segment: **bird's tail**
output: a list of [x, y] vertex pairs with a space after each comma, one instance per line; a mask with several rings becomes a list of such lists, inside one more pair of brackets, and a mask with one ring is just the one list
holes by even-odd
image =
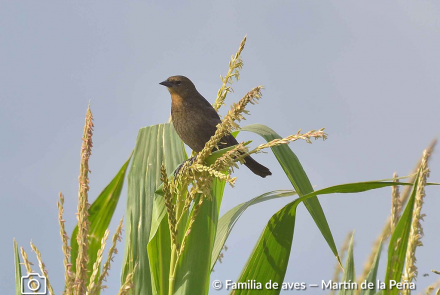
[[269, 175], [273, 175], [272, 174], [268, 168], [262, 165], [249, 156], [248, 156], [244, 159], [245, 161], [244, 165], [248, 167], [253, 173], [263, 178], [264, 178]]

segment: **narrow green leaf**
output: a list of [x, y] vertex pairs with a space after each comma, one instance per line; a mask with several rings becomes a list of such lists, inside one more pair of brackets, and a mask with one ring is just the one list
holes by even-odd
[[[131, 155], [127, 161], [126, 161], [112, 180], [104, 189], [93, 203], [89, 209], [89, 218], [90, 224], [88, 257], [89, 255], [88, 272], [91, 273], [97, 257], [97, 253], [101, 246], [101, 241], [104, 234], [109, 225], [119, 199], [122, 189], [127, 168], [131, 158]], [[78, 247], [77, 240], [78, 226], [76, 226], [72, 234], [71, 243], [71, 253], [72, 271], [76, 272], [76, 263], [75, 263], [78, 253]]]
[[21, 270], [20, 258], [17, 243], [15, 239], [14, 240], [14, 254], [15, 274], [15, 283], [16, 295], [20, 295], [22, 294], [21, 289], [21, 279], [22, 275]]
[[163, 217], [167, 214], [165, 204], [165, 202], [162, 189], [160, 191], [156, 191], [155, 194], [156, 194], [154, 198], [153, 205], [152, 217], [150, 234], [149, 241], [151, 241], [154, 237], [159, 227], [162, 222]]
[[220, 210], [221, 205], [225, 187], [226, 182], [224, 181], [222, 181], [217, 178], [215, 178], [213, 182], [213, 186], [212, 191], [215, 196], [216, 202], [217, 200], [217, 217], [219, 216]]
[[[153, 207], [152, 226], [150, 233], [150, 240], [147, 247], [150, 262], [153, 290], [153, 294], [168, 294], [171, 257], [171, 251], [172, 245], [170, 236], [169, 223], [168, 218], [164, 216], [167, 214], [165, 204], [164, 197], [156, 194]], [[185, 212], [178, 226], [178, 242], [180, 244], [185, 233], [185, 229], [189, 213]], [[160, 227], [155, 228], [155, 224], [160, 223]], [[174, 194], [174, 199], [177, 197]]]
[[147, 246], [150, 265], [153, 287], [152, 285], [153, 294], [158, 295], [165, 295], [168, 293], [169, 277], [170, 262], [171, 252], [171, 241], [169, 227], [168, 218], [163, 218], [157, 232]]
[[[183, 253], [178, 262], [175, 275], [174, 294], [207, 294], [209, 290], [209, 283], [211, 267], [211, 256], [215, 238], [218, 219], [217, 197], [212, 190], [212, 198], [205, 198], [201, 206], [190, 231], [185, 233], [187, 240]], [[194, 210], [192, 212], [187, 223], [189, 224], [193, 214]], [[198, 203], [200, 196], [194, 201]]]
[[[224, 192], [225, 182], [215, 178], [211, 188], [211, 197], [204, 200], [200, 208], [194, 223], [189, 231], [188, 227], [194, 212], [194, 207], [192, 208], [190, 216], [187, 219], [186, 227], [181, 238], [187, 235], [186, 245], [180, 258], [179, 258], [175, 274], [175, 282], [174, 286], [175, 294], [208, 294], [209, 288], [211, 267], [211, 257], [216, 233], [219, 211]], [[195, 200], [195, 204], [198, 203], [200, 196]]]
[[[147, 250], [147, 246], [150, 240], [150, 232], [152, 225], [153, 207], [154, 199], [161, 196], [155, 195], [156, 188], [161, 184], [160, 177], [160, 167], [162, 162], [165, 162], [166, 171], [172, 171], [187, 158], [184, 148], [183, 143], [173, 128], [172, 124], [167, 123], [143, 128], [139, 131], [133, 156], [131, 168], [128, 174], [128, 187], [127, 198], [126, 219], [131, 221], [127, 224], [126, 241], [130, 240], [129, 246], [126, 242], [124, 253], [123, 270], [121, 281], [125, 281], [126, 275], [132, 271], [136, 262], [138, 265], [134, 277], [135, 282], [132, 295], [148, 295], [153, 294], [152, 287], [152, 279], [160, 278], [166, 276], [167, 268], [161, 268], [158, 260], [153, 261], [155, 268], [150, 270], [150, 263]], [[149, 248], [150, 253], [160, 251], [157, 249], [153, 249], [154, 245]], [[157, 222], [156, 232], [158, 232], [162, 220]], [[159, 282], [154, 282], [156, 287], [161, 284], [159, 279]], [[160, 274], [150, 274], [157, 271], [163, 272]]]
[[[375, 181], [367, 182], [351, 183], [329, 187], [309, 193], [295, 200], [287, 205], [282, 209], [272, 216], [259, 239], [244, 268], [237, 282], [246, 282], [249, 280], [254, 280], [263, 284], [270, 281], [279, 285], [280, 289], [275, 289], [267, 290], [263, 288], [259, 293], [264, 294], [279, 294], [284, 278], [290, 254], [294, 229], [296, 210], [298, 204], [317, 195], [340, 193], [357, 193], [388, 186], [407, 184], [406, 183], [388, 182], [383, 183]], [[252, 294], [252, 290], [235, 290], [235, 294]]]
[[304, 201], [318, 195], [322, 195], [338, 193], [358, 193], [390, 186], [408, 185], [412, 185], [411, 183], [397, 182], [380, 182], [374, 181], [369, 182], [365, 182], [351, 183], [345, 184], [332, 186], [319, 190], [313, 192], [296, 199], [300, 201]]
[[277, 198], [295, 195], [295, 191], [291, 190], [277, 190], [275, 191], [268, 192], [236, 206], [223, 215], [219, 220], [217, 228], [217, 232], [214, 244], [211, 261], [211, 269], [213, 269], [217, 261], [217, 259], [223, 248], [226, 240], [227, 239], [235, 224], [248, 207], [266, 201]]
[[358, 193], [381, 188], [398, 185], [412, 185], [412, 183], [397, 182], [382, 182], [372, 181], [370, 182], [362, 182], [342, 184], [329, 187], [307, 194], [303, 197], [309, 197], [313, 196], [329, 194], [338, 193]]
[[[382, 240], [378, 248], [377, 252], [370, 270], [367, 276], [366, 281], [366, 288], [361, 289], [361, 295], [372, 295], [376, 294], [376, 291], [379, 286], [376, 285], [377, 281], [377, 274], [382, 247]], [[368, 288], [371, 283], [374, 288], [372, 289]]]
[[[300, 201], [298, 199], [288, 204], [275, 214], [271, 218], [265, 228], [249, 258], [237, 282], [246, 282], [249, 280], [253, 280], [262, 284], [262, 289], [257, 292], [265, 295], [272, 294], [279, 294], [281, 289], [290, 255], [294, 230], [296, 213], [296, 209]], [[235, 295], [242, 294], [254, 294], [256, 290], [235, 290], [230, 293]], [[265, 283], [269, 283], [273, 286], [277, 283], [277, 288], [267, 289]]]
[[[205, 200], [197, 216], [199, 220], [207, 219], [207, 222], [204, 226], [202, 221], [196, 221], [191, 230], [192, 235], [199, 237], [195, 242], [193, 237], [189, 237], [186, 243], [185, 250], [180, 259], [176, 271], [175, 285], [176, 294], [188, 292], [192, 294], [193, 292], [197, 293], [201, 290], [207, 289], [209, 282], [209, 272], [205, 272], [206, 265], [209, 265], [209, 259], [203, 259], [203, 257], [208, 258], [208, 254], [212, 252], [213, 243], [212, 241], [215, 234], [216, 223], [218, 218], [219, 208], [224, 193], [225, 182], [215, 179], [212, 186], [212, 197], [215, 201], [210, 200]], [[158, 207], [153, 213], [153, 219], [152, 232], [154, 223], [165, 219], [166, 210], [163, 201], [155, 203], [155, 208]], [[179, 240], [181, 241], [185, 234], [189, 234], [186, 229], [188, 216], [185, 216], [179, 225]], [[150, 242], [155, 240], [157, 233], [150, 232]], [[160, 188], [155, 192], [156, 196], [160, 196], [164, 193]], [[180, 273], [186, 273], [182, 277], [178, 277]], [[193, 263], [198, 259], [202, 260], [197, 263]], [[195, 243], [197, 246], [189, 246]], [[201, 239], [200, 237], [206, 237], [206, 239]], [[216, 210], [216, 214], [211, 210]], [[205, 203], [211, 203], [207, 206]]]
[[356, 282], [354, 260], [353, 254], [354, 238], [354, 231], [353, 233], [350, 242], [348, 250], [348, 253], [345, 265], [344, 272], [341, 282], [344, 282], [348, 284], [344, 286], [339, 290], [338, 295], [354, 295], [356, 290], [356, 289], [351, 287], [351, 284]]
[[399, 290], [395, 287], [391, 290], [389, 289], [391, 280], [398, 282], [400, 282], [405, 261], [405, 257], [410, 233], [415, 197], [418, 187], [418, 181], [420, 170], [415, 177], [415, 180], [413, 188], [405, 209], [397, 224], [395, 229], [390, 239], [388, 250], [388, 256], [387, 269], [385, 279], [385, 283], [387, 287], [386, 294], [398, 294]]
[[[281, 145], [271, 148], [273, 152], [299, 196], [302, 196], [312, 192], [313, 188], [310, 181], [299, 160], [288, 145]], [[339, 262], [340, 262], [337, 249], [329, 226], [324, 213], [317, 197], [311, 198], [304, 202], [305, 205], [328, 244], [331, 250]], [[268, 142], [274, 139], [283, 138], [274, 131], [268, 127], [260, 124], [255, 124], [244, 127], [240, 130], [253, 132], [263, 137]]]
[[[207, 225], [202, 225], [196, 222], [191, 229], [191, 235], [196, 235], [199, 237], [207, 237], [206, 239], [194, 241], [189, 237], [183, 254], [176, 271], [175, 285], [176, 294], [180, 292], [189, 292], [189, 294], [197, 294], [200, 290], [204, 289], [208, 290], [209, 282], [209, 271], [205, 273], [205, 268], [209, 266], [215, 233], [216, 224], [226, 182], [214, 179], [212, 187], [212, 194], [216, 204], [211, 203], [210, 207], [204, 204], [213, 200], [205, 200], [202, 208], [205, 209], [199, 211], [197, 218], [208, 220]], [[160, 184], [155, 194], [150, 235], [149, 239], [150, 243], [157, 243], [157, 238], [159, 226], [157, 226], [165, 221], [166, 211], [162, 190], [163, 184]], [[178, 229], [179, 240], [181, 240], [186, 232], [188, 214], [183, 217]], [[213, 163], [216, 159], [232, 148], [227, 148], [213, 153], [208, 159], [208, 163]], [[155, 263], [156, 259], [149, 243], [148, 249], [150, 260], [150, 267]], [[154, 281], [153, 282], [155, 294], [161, 294], [159, 290], [164, 290], [165, 283], [159, 289]], [[151, 275], [156, 280], [164, 279], [165, 275], [159, 276], [156, 274]], [[197, 250], [193, 252], [190, 245], [196, 243]], [[174, 170], [170, 175], [169, 178], [173, 179]], [[185, 273], [184, 277], [179, 277], [180, 273]], [[211, 209], [218, 211], [214, 214]], [[169, 272], [169, 268], [165, 271]], [[199, 261], [203, 259], [202, 263]]]

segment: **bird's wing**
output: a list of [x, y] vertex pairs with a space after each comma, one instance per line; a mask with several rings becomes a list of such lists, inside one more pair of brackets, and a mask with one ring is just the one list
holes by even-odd
[[219, 149], [225, 148], [230, 146], [237, 145], [238, 143], [238, 142], [235, 138], [235, 137], [230, 134], [224, 136], [220, 141], [218, 145], [219, 147]]
[[[217, 112], [207, 100], [203, 98], [197, 101], [200, 102], [199, 108], [203, 110], [204, 116], [201, 117], [204, 122], [200, 125], [204, 126], [202, 133], [206, 140], [205, 142], [211, 138], [215, 133], [217, 125], [221, 123], [220, 117]], [[218, 145], [219, 149], [227, 147], [238, 144], [237, 140], [230, 134], [228, 134], [220, 140]]]

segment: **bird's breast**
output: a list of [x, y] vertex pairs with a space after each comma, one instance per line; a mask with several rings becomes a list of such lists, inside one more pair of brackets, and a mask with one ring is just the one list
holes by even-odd
[[175, 104], [173, 100], [173, 102], [171, 111], [174, 128], [181, 139], [193, 150], [198, 152], [203, 149], [206, 142], [210, 137], [205, 136], [205, 127], [201, 119], [204, 114], [201, 114], [199, 109], [183, 104], [179, 104], [178, 99]]
[[183, 107], [183, 98], [179, 95], [176, 93], [171, 93], [172, 105], [172, 107], [181, 108]]

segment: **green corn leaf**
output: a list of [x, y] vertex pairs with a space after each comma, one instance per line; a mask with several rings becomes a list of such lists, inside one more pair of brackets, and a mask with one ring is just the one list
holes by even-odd
[[[376, 291], [379, 286], [376, 285], [377, 281], [377, 274], [382, 247], [382, 240], [380, 243], [371, 268], [366, 278], [366, 286], [367, 288], [362, 289], [361, 291], [361, 295], [372, 295], [376, 294]], [[372, 289], [368, 289], [368, 284], [372, 283], [375, 287]]]
[[[225, 182], [218, 179], [214, 179], [211, 191], [211, 198], [205, 199], [197, 215], [196, 220], [188, 232], [188, 227], [194, 208], [191, 210], [191, 214], [187, 217], [179, 225], [183, 225], [183, 229], [179, 227], [179, 241], [182, 241], [183, 237], [187, 236], [183, 253], [178, 262], [175, 273], [174, 294], [207, 294], [209, 289], [210, 267], [212, 253], [216, 232], [219, 210], [225, 186]], [[195, 204], [199, 202], [199, 197], [195, 200]]]
[[163, 218], [167, 213], [165, 205], [165, 201], [163, 196], [162, 185], [160, 191], [155, 192], [156, 196], [154, 197], [153, 206], [152, 217], [150, 233], [149, 241], [151, 241], [154, 237], [161, 223]]
[[[291, 182], [295, 190], [300, 197], [313, 191], [312, 185], [299, 160], [288, 145], [281, 145], [271, 148], [273, 152], [283, 169], [288, 178]], [[313, 197], [304, 202], [305, 205], [328, 244], [331, 250], [336, 257], [339, 263], [340, 263], [337, 249], [329, 226], [324, 213], [317, 197]], [[240, 130], [253, 132], [263, 137], [268, 142], [274, 139], [283, 138], [274, 131], [265, 125], [256, 124], [245, 127]]]
[[[183, 253], [176, 270], [175, 286], [176, 294], [183, 292], [188, 292], [191, 294], [197, 294], [209, 286], [209, 271], [205, 272], [205, 268], [210, 267], [210, 261], [215, 233], [216, 224], [226, 182], [215, 179], [212, 186], [212, 194], [215, 204], [210, 200], [205, 200], [196, 218], [204, 221], [196, 221], [191, 230], [191, 234], [188, 238], [184, 253]], [[156, 249], [161, 242], [160, 247], [166, 247], [170, 248], [170, 241], [164, 242], [162, 237], [169, 234], [169, 229], [163, 225], [163, 230], [167, 232], [160, 235], [159, 231], [163, 224], [168, 224], [167, 218], [164, 218], [167, 214], [162, 190], [163, 184], [160, 184], [155, 192], [154, 202], [152, 213], [151, 229], [149, 237], [148, 251], [150, 259], [150, 264], [153, 279], [153, 294], [167, 294], [168, 282], [164, 282], [169, 274], [169, 267], [164, 267], [166, 273], [158, 274], [152, 272], [163, 268], [159, 265], [164, 265], [170, 261], [169, 250], [165, 250], [167, 254], [158, 254], [161, 250]], [[207, 160], [208, 164], [216, 162], [215, 160], [234, 147], [231, 147], [214, 152]], [[179, 225], [179, 240], [181, 240], [186, 231], [188, 215], [185, 215]], [[206, 239], [198, 239], [194, 242], [192, 235], [200, 237], [206, 237]], [[174, 170], [169, 177], [172, 182]], [[179, 164], [185, 160], [182, 158]], [[216, 210], [215, 215], [212, 210]], [[160, 256], [160, 260], [155, 258]], [[193, 244], [197, 246], [188, 246]], [[154, 265], [157, 259], [157, 265]]]
[[[156, 194], [153, 206], [152, 225], [151, 224], [150, 239], [148, 245], [148, 253], [150, 260], [151, 274], [153, 279], [153, 294], [168, 294], [169, 278], [169, 273], [171, 258], [171, 248], [172, 246], [170, 237], [169, 222], [167, 217], [165, 217], [167, 213], [164, 198], [162, 195]], [[178, 242], [181, 243], [184, 234], [189, 213], [187, 211], [181, 218], [178, 227]], [[175, 199], [176, 195], [174, 194], [173, 198]], [[158, 227], [157, 224], [161, 224]], [[161, 271], [158, 274], [157, 271]]]
[[[271, 294], [279, 294], [281, 289], [289, 259], [292, 242], [295, 223], [296, 209], [300, 201], [296, 200], [288, 204], [275, 214], [271, 218], [266, 226], [248, 260], [237, 282], [246, 282], [249, 280], [254, 280], [262, 284], [262, 290], [258, 290], [258, 293], [266, 295]], [[255, 290], [235, 290], [230, 294], [239, 295], [245, 294], [250, 295], [255, 293]], [[270, 289], [266, 289], [265, 285], [269, 282], [278, 284], [278, 288]]]
[[213, 269], [217, 261], [217, 259], [223, 248], [226, 240], [238, 220], [248, 207], [266, 201], [277, 198], [295, 195], [296, 193], [292, 190], [279, 190], [275, 191], [268, 192], [236, 206], [223, 215], [219, 220], [217, 228], [217, 232], [213, 249], [211, 261], [211, 269]]
[[[217, 197], [214, 191], [215, 187], [222, 186], [214, 184], [212, 189], [211, 198], [205, 198], [190, 231], [185, 233], [187, 239], [183, 253], [178, 261], [175, 275], [174, 294], [207, 294], [209, 290], [209, 283], [211, 267], [211, 256], [215, 238], [218, 219]], [[194, 212], [194, 208], [188, 220], [188, 224], [190, 223]], [[196, 205], [199, 202], [200, 194], [195, 201]], [[220, 182], [217, 178], [213, 182]]]
[[217, 217], [218, 217], [220, 212], [220, 208], [222, 201], [223, 196], [226, 183], [225, 181], [220, 181], [219, 179], [215, 179], [213, 183], [213, 190], [212, 188], [213, 193], [215, 196], [217, 204]]
[[[126, 218], [129, 222], [126, 227], [126, 241], [132, 241], [125, 245], [123, 265], [123, 271], [121, 275], [121, 281], [125, 281], [126, 276], [133, 271], [133, 266], [138, 263], [134, 278], [133, 295], [146, 295], [155, 294], [152, 288], [153, 284], [152, 279], [157, 280], [168, 276], [168, 269], [163, 267], [167, 257], [149, 256], [148, 253], [158, 253], [167, 255], [159, 249], [160, 243], [153, 243], [147, 251], [147, 246], [150, 240], [150, 230], [155, 222], [156, 232], [161, 234], [157, 241], [164, 242], [166, 231], [166, 226], [161, 226], [162, 220], [152, 219], [153, 213], [153, 205], [161, 196], [154, 194], [160, 184], [160, 168], [163, 161], [167, 171], [172, 171], [187, 158], [183, 144], [172, 125], [168, 123], [143, 128], [139, 131], [133, 155], [131, 168], [128, 174], [128, 184]], [[155, 289], [162, 284], [160, 280], [154, 282]], [[162, 272], [152, 274], [150, 272]]]
[[20, 258], [17, 243], [15, 239], [14, 240], [14, 254], [15, 274], [15, 283], [16, 295], [20, 295], [22, 294], [21, 285], [21, 279], [22, 275], [21, 270]]
[[399, 290], [395, 287], [391, 290], [389, 290], [389, 286], [390, 280], [395, 280], [396, 282], [400, 282], [404, 265], [406, 252], [411, 228], [413, 208], [414, 208], [415, 197], [418, 187], [418, 181], [420, 170], [416, 175], [413, 188], [405, 209], [397, 224], [395, 229], [390, 239], [388, 250], [388, 256], [387, 269], [385, 278], [385, 282], [387, 289], [384, 293], [392, 295], [394, 294], [398, 294]]
[[[105, 232], [109, 225], [114, 212], [119, 200], [123, 185], [126, 171], [131, 158], [131, 155], [127, 161], [126, 161], [112, 180], [104, 189], [93, 203], [89, 209], [89, 219], [90, 223], [88, 256], [89, 256], [88, 269], [89, 275], [92, 271], [94, 262], [95, 263], [97, 257], [97, 253], [101, 246], [101, 241]], [[76, 260], [78, 253], [77, 235], [78, 231], [78, 226], [76, 226], [72, 234], [71, 243], [71, 255], [72, 271], [76, 272]]]
[[318, 195], [322, 195], [338, 193], [358, 193], [376, 189], [393, 186], [404, 185], [413, 185], [412, 183], [396, 182], [386, 182], [368, 181], [366, 182], [350, 183], [332, 186], [319, 190], [313, 192], [305, 195], [299, 198], [301, 200], [306, 200], [313, 197]]
[[349, 285], [346, 287], [341, 288], [338, 293], [338, 295], [354, 295], [356, 290], [349, 287], [351, 283], [356, 282], [355, 271], [353, 252], [354, 240], [354, 232], [353, 232], [349, 245], [347, 259], [345, 264], [344, 273], [341, 282], [345, 282]]
[[152, 280], [152, 286], [153, 294], [160, 295], [164, 295], [168, 294], [169, 278], [170, 261], [171, 253], [171, 242], [168, 219], [167, 218], [163, 218], [154, 236], [150, 241], [147, 246], [151, 272]]
[[[264, 294], [279, 294], [284, 278], [291, 249], [294, 230], [296, 211], [297, 206], [302, 202], [319, 195], [339, 193], [357, 193], [394, 185], [412, 185], [408, 183], [370, 181], [366, 182], [351, 183], [333, 186], [312, 192], [301, 197], [290, 203], [273, 215], [266, 226], [247, 262], [239, 278], [236, 282], [246, 282], [249, 280], [254, 280], [263, 284], [268, 282], [277, 283], [281, 287], [278, 289], [266, 290], [264, 289], [258, 292]], [[235, 294], [253, 294], [251, 290], [235, 290]]]

